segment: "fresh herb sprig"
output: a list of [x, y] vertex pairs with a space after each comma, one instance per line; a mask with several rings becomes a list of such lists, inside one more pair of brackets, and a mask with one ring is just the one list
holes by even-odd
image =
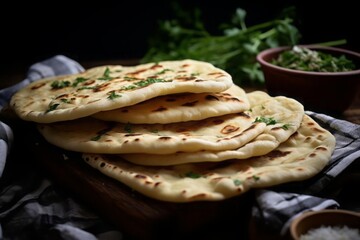
[[[226, 25], [222, 35], [214, 35], [206, 30], [204, 24], [200, 18], [200, 10], [196, 10], [194, 16], [189, 16], [191, 12], [187, 13], [181, 10], [177, 14], [177, 18], [169, 20], [161, 21], [159, 26], [160, 32], [156, 33], [149, 43], [149, 50], [141, 60], [142, 63], [151, 62], [156, 62], [164, 60], [173, 60], [189, 58], [206, 61], [211, 63], [220, 68], [224, 69], [232, 75], [235, 83], [239, 85], [264, 85], [264, 78], [260, 66], [256, 61], [256, 55], [261, 51], [268, 48], [283, 45], [294, 45], [298, 43], [300, 39], [300, 34], [297, 28], [293, 24], [293, 20], [290, 16], [294, 11], [281, 18], [251, 26], [247, 26], [245, 22], [246, 11], [239, 7], [234, 15], [231, 23]], [[185, 19], [192, 19], [192, 26], [186, 28]]]
[[267, 125], [276, 125], [274, 124], [278, 123], [274, 118], [270, 117], [266, 117], [260, 116], [261, 117], [256, 117], [255, 121], [253, 122], [262, 122], [266, 124]]
[[122, 87], [121, 91], [122, 90], [131, 90], [148, 86], [154, 83], [170, 82], [173, 80], [167, 80], [159, 78], [147, 78], [147, 79], [136, 82], [135, 82], [131, 85], [126, 86]]
[[111, 71], [110, 70], [107, 66], [104, 72], [102, 77], [96, 78], [99, 80], [108, 81], [113, 79], [114, 78], [110, 76]]
[[[266, 124], [267, 125], [274, 125], [278, 123], [280, 123], [272, 117], [266, 117], [260, 116], [255, 118], [254, 122], [262, 122]], [[292, 124], [286, 123], [281, 126], [281, 128], [285, 130], [289, 130], [289, 129], [291, 125]]]

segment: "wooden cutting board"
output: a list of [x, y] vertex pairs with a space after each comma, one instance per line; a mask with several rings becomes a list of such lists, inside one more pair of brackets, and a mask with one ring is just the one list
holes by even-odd
[[32, 157], [45, 176], [53, 180], [55, 184], [67, 191], [75, 198], [92, 209], [100, 216], [118, 228], [125, 235], [124, 239], [183, 239], [187, 238], [214, 239], [248, 239], [248, 228], [251, 212], [251, 208], [254, 198], [252, 190], [240, 196], [221, 201], [205, 201], [186, 203], [175, 203], [156, 200], [145, 196], [133, 190], [121, 183], [102, 174], [89, 166], [81, 160], [80, 154], [63, 150], [46, 142], [36, 129], [35, 124], [19, 120], [15, 125], [15, 134], [22, 133], [23, 138], [17, 142], [17, 148], [25, 149]]

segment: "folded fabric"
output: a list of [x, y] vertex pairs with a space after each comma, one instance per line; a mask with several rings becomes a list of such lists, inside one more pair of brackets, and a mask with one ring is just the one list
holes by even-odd
[[61, 55], [57, 55], [51, 58], [50, 58], [38, 63], [33, 64], [29, 69], [27, 74], [27, 78], [20, 82], [14, 85], [4, 89], [0, 90], [0, 112], [3, 107], [7, 106], [13, 94], [20, 89], [32, 82], [43, 78], [61, 75], [72, 74], [84, 71], [84, 68], [80, 64], [73, 60], [65, 56]]
[[[14, 93], [28, 84], [34, 81], [38, 80], [42, 78], [50, 77], [59, 75], [72, 74], [84, 71], [84, 68], [80, 64], [73, 60], [62, 55], [57, 55], [51, 58], [50, 58], [38, 63], [33, 64], [29, 69], [27, 74], [27, 78], [20, 82], [14, 85], [4, 89], [0, 89], [0, 111], [7, 106], [11, 98]], [[11, 148], [10, 144], [13, 140], [13, 135], [12, 131], [6, 123], [0, 122], [0, 178], [2, 175], [2, 173], [5, 166], [6, 158]]]
[[0, 176], [1, 178], [4, 169], [7, 157], [9, 153], [9, 149], [11, 149], [11, 144], [13, 141], [13, 133], [11, 128], [6, 124], [2, 122], [0, 122]]
[[[78, 239], [122, 239], [122, 234], [111, 226], [103, 221], [95, 214], [53, 186], [51, 182], [41, 176], [29, 165], [19, 167], [27, 171], [20, 171], [13, 176], [13, 181], [6, 185], [0, 185], [0, 239], [33, 239], [40, 236], [45, 236], [49, 239]], [[264, 189], [256, 191], [256, 202], [253, 207], [253, 216], [255, 220], [275, 232], [284, 234], [293, 218], [304, 211], [339, 207], [338, 203], [331, 199], [321, 198], [318, 194], [330, 184], [335, 177], [342, 172], [353, 162], [360, 157], [360, 126], [349, 122], [333, 118], [329, 116], [312, 112], [306, 112], [323, 127], [327, 129], [336, 136], [336, 147], [329, 165], [319, 174], [305, 185], [298, 186], [294, 184], [285, 191], [279, 191], [272, 189]], [[76, 73], [84, 70], [80, 64], [62, 55], [58, 55], [30, 67], [27, 78], [21, 82], [8, 88], [0, 90], [0, 110], [7, 105], [11, 97], [16, 91], [30, 83], [44, 77]], [[5, 165], [13, 136], [11, 129], [4, 123], [0, 122], [0, 178]]]
[[[122, 239], [123, 235], [111, 225], [105, 222], [95, 214], [59, 190], [54, 188], [53, 184], [48, 180], [42, 177], [32, 165], [26, 161], [19, 161], [16, 165], [16, 171], [11, 173], [11, 179], [7, 179], [6, 184], [1, 181], [0, 188], [0, 239], [70, 239], [74, 240], [93, 239], [115, 240]], [[16, 91], [30, 83], [39, 79], [59, 75], [72, 74], [80, 72], [84, 70], [80, 64], [62, 55], [58, 55], [31, 66], [28, 72], [26, 79], [11, 87], [0, 90], [0, 110], [7, 106], [12, 96]], [[7, 124], [0, 122], [0, 178], [6, 163], [14, 136], [12, 130]]]
[[292, 220], [304, 211], [315, 210], [319, 210], [329, 208], [336, 208], [340, 206], [336, 201], [319, 197], [320, 195], [324, 195], [323, 191], [332, 183], [334, 179], [356, 160], [360, 158], [360, 125], [355, 124], [328, 116], [324, 114], [315, 113], [307, 110], [306, 113], [319, 123], [323, 127], [331, 132], [336, 137], [336, 147], [329, 163], [322, 172], [309, 181], [289, 184], [285, 189], [293, 191], [293, 193], [268, 190], [261, 190], [256, 193], [256, 203], [253, 208], [253, 214], [255, 221], [269, 229], [269, 231], [285, 234]]
[[291, 221], [305, 211], [316, 210], [320, 210], [330, 208], [336, 208], [340, 205], [335, 201], [331, 199], [326, 199], [308, 195], [284, 192], [277, 192], [269, 190], [258, 190], [256, 193], [256, 202], [252, 210], [252, 214], [257, 224], [268, 231], [278, 235], [285, 235], [289, 228]]

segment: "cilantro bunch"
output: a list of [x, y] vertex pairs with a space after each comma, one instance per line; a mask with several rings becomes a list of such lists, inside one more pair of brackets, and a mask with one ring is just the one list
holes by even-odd
[[259, 63], [256, 62], [256, 55], [261, 51], [268, 48], [284, 45], [295, 45], [299, 42], [300, 34], [298, 30], [293, 24], [293, 19], [287, 15], [277, 19], [251, 26], [247, 26], [245, 22], [246, 11], [238, 7], [231, 22], [222, 25], [222, 35], [217, 35], [211, 34], [205, 28], [204, 24], [200, 19], [200, 11], [196, 9], [192, 16], [185, 12], [181, 12], [178, 18], [159, 22], [159, 32], [152, 37], [149, 42], [149, 48], [146, 54], [141, 60], [142, 63], [151, 62], [156, 62], [166, 60], [178, 60], [187, 58], [209, 62], [231, 74], [236, 85], [260, 86], [264, 84], [264, 78]]

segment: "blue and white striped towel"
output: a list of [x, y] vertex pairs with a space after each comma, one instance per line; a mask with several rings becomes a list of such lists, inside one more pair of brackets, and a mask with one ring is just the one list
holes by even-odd
[[[122, 234], [110, 225], [105, 223], [96, 215], [53, 186], [51, 182], [32, 172], [30, 168], [16, 176], [14, 181], [7, 184], [0, 184], [0, 239], [41, 239], [47, 239], [55, 239], [70, 239], [74, 240], [81, 239], [122, 239]], [[303, 211], [339, 207], [338, 203], [332, 199], [320, 198], [316, 194], [331, 184], [332, 180], [342, 172], [352, 163], [360, 157], [360, 126], [349, 122], [333, 118], [329, 116], [312, 112], [306, 112], [322, 126], [332, 132], [336, 138], [336, 147], [330, 163], [314, 182], [304, 187], [299, 192], [281, 192], [268, 189], [258, 190], [256, 194], [256, 202], [253, 207], [253, 217], [276, 232], [285, 234], [292, 219]], [[59, 55], [39, 63], [32, 65], [29, 70], [27, 79], [13, 86], [0, 91], [0, 110], [7, 105], [12, 95], [19, 89], [32, 82], [44, 77], [81, 72], [84, 68], [76, 62], [64, 56]], [[9, 154], [10, 145], [14, 137], [10, 128], [4, 123], [0, 122], [0, 178]]]
[[[123, 238], [123, 234], [114, 227], [104, 221], [84, 206], [78, 203], [59, 189], [56, 189], [52, 183], [38, 174], [31, 164], [23, 163], [17, 163], [16, 170], [10, 174], [11, 181], [10, 184], [8, 178], [5, 184], [1, 178], [6, 162], [9, 158], [10, 145], [17, 136], [13, 136], [13, 131], [8, 125], [0, 121], [0, 239], [7, 239], [30, 240], [34, 239], [95, 240], [118, 240]], [[0, 110], [7, 106], [12, 96], [16, 91], [30, 83], [39, 79], [58, 75], [73, 74], [85, 70], [79, 63], [62, 55], [58, 55], [35, 64], [30, 67], [26, 79], [11, 87], [0, 90]]]
[[330, 186], [333, 182], [334, 178], [344, 171], [351, 164], [360, 159], [360, 125], [355, 124], [328, 116], [324, 114], [315, 113], [307, 110], [306, 114], [310, 116], [315, 120], [323, 127], [331, 132], [336, 137], [336, 146], [330, 162], [322, 172], [311, 181], [306, 184], [301, 183], [300, 187], [296, 182], [286, 189], [291, 189], [297, 192], [279, 192], [268, 190], [259, 190], [256, 197], [257, 202], [253, 208], [253, 216], [260, 222], [274, 232], [279, 232], [283, 235], [286, 233], [292, 220], [303, 212], [311, 210], [319, 210], [329, 208], [336, 208], [340, 207], [338, 203], [331, 199], [325, 199], [317, 197], [322, 191]]

